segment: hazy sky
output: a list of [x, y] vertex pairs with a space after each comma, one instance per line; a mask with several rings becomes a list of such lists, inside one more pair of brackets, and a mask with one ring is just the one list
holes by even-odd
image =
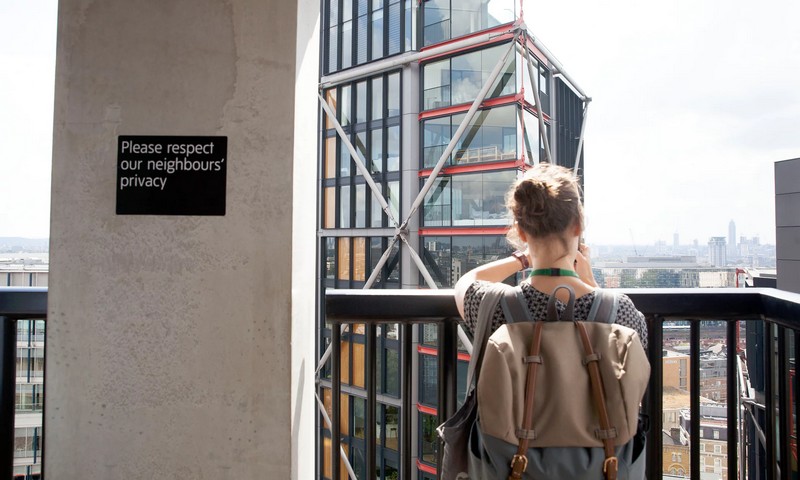
[[[731, 0], [615, 1], [564, 1], [554, 2], [526, 2], [525, 19], [533, 33], [557, 56], [569, 73], [594, 100], [589, 108], [586, 147], [587, 240], [593, 243], [650, 244], [661, 238], [671, 244], [673, 233], [679, 232], [682, 244], [696, 239], [705, 244], [710, 236], [727, 236], [728, 221], [736, 221], [738, 235], [760, 235], [762, 243], [774, 243], [774, 161], [800, 157], [800, 32], [795, 24], [800, 16], [800, 2], [789, 0]], [[56, 0], [1, 0], [0, 7], [0, 141], [4, 149], [0, 167], [0, 236], [44, 237], [49, 234], [49, 204], [56, 10]]]

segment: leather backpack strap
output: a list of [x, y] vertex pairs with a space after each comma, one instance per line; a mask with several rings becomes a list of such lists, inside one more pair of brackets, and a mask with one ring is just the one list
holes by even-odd
[[530, 356], [523, 359], [528, 363], [524, 402], [522, 426], [517, 433], [519, 440], [517, 453], [513, 457], [510, 465], [511, 472], [507, 480], [521, 480], [523, 474], [527, 468], [527, 452], [530, 440], [535, 438], [535, 432], [533, 429], [533, 413], [537, 374], [538, 368], [542, 363], [541, 355], [541, 345], [543, 322], [534, 322], [534, 331], [530, 351]]
[[611, 427], [598, 364], [599, 356], [594, 353], [588, 334], [584, 324], [580, 322], [574, 322], [586, 355], [584, 361], [589, 372], [593, 402], [598, 412], [601, 427], [601, 431], [595, 433], [602, 440], [605, 454], [605, 459], [603, 467], [604, 476], [606, 480], [616, 480], [618, 471], [618, 460], [615, 454], [613, 439], [617, 436], [616, 429]]

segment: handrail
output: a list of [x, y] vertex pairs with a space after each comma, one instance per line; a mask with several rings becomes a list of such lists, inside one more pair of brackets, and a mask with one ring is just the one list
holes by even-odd
[[[695, 319], [766, 319], [790, 328], [800, 328], [800, 294], [765, 288], [729, 289], [723, 288], [704, 289], [694, 288], [660, 289], [643, 288], [639, 289], [620, 289], [614, 290], [629, 296], [638, 309], [647, 316], [658, 315], [667, 319], [677, 318], [682, 320]], [[363, 323], [405, 320], [413, 322], [424, 322], [459, 317], [451, 289], [427, 290], [395, 289], [374, 289], [370, 290], [328, 289], [326, 293], [326, 316], [342, 323]]]
[[47, 305], [48, 287], [0, 287], [0, 316], [12, 319], [18, 319], [43, 318], [47, 316]]

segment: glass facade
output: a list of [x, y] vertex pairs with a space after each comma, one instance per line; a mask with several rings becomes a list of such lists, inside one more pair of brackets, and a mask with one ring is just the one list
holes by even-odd
[[[456, 144], [445, 165], [458, 165], [516, 160], [518, 156], [519, 116], [519, 107], [515, 105], [506, 106], [478, 111], [472, 121]], [[455, 114], [423, 120], [422, 125], [423, 168], [434, 168], [466, 114]], [[534, 125], [538, 134], [538, 122]]]
[[513, 0], [428, 0], [423, 3], [424, 46], [431, 45], [514, 21], [517, 2]]
[[452, 236], [424, 236], [421, 240], [423, 246], [422, 257], [425, 265], [440, 288], [452, 288], [457, 280], [466, 272], [490, 261], [508, 256], [515, 250], [508, 243], [504, 235], [454, 235]]
[[460, 226], [505, 226], [509, 223], [505, 205], [505, 194], [517, 175], [517, 170], [505, 170], [453, 175], [440, 175], [435, 181], [433, 186], [426, 196], [423, 211], [423, 225], [427, 227]]
[[324, 0], [321, 19], [323, 23], [323, 72], [327, 74], [359, 65], [408, 50], [412, 49], [412, 0]]
[[[400, 115], [400, 72], [394, 72], [326, 90], [325, 97], [347, 135], [347, 139], [355, 149], [359, 159], [365, 166], [378, 187], [379, 192], [387, 201], [393, 214], [398, 216], [400, 197], [400, 154], [401, 150]], [[322, 143], [322, 177], [323, 199], [322, 228], [378, 228], [392, 226], [363, 176], [356, 167], [346, 143], [338, 136], [332, 122], [326, 117]]]
[[[508, 44], [503, 44], [427, 63], [423, 68], [423, 87], [422, 110], [428, 110], [475, 101], [477, 95], [490, 76], [491, 72], [508, 49]], [[501, 73], [489, 91], [487, 98], [491, 98], [516, 93], [516, 62], [510, 61], [506, 67]]]

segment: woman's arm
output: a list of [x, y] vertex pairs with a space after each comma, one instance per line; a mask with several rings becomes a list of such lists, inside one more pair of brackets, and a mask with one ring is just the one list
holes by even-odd
[[512, 256], [482, 265], [464, 274], [458, 281], [454, 287], [455, 291], [454, 295], [459, 313], [464, 319], [464, 297], [470, 285], [477, 281], [500, 282], [522, 269], [521, 262]]

